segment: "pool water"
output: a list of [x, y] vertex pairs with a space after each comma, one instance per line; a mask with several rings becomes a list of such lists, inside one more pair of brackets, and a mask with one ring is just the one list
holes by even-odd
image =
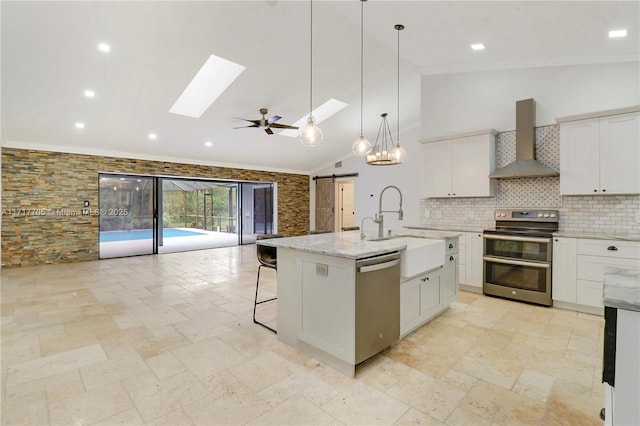
[[[126, 241], [130, 240], [153, 239], [153, 231], [150, 229], [142, 229], [140, 230], [116, 231], [110, 231], [100, 232], [100, 243], [105, 242]], [[190, 236], [207, 235], [207, 233], [203, 232], [185, 230], [173, 228], [164, 228], [163, 233], [163, 237], [166, 238]]]

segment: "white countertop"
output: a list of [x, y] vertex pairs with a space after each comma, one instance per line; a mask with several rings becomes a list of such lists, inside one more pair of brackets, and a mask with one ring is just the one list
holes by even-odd
[[625, 236], [609, 234], [588, 234], [572, 232], [564, 232], [560, 231], [558, 232], [554, 232], [553, 236], [557, 237], [574, 238], [590, 239], [611, 240], [629, 241], [636, 242], [640, 241], [640, 238], [636, 236]]
[[611, 307], [635, 311], [640, 311], [640, 269], [614, 268], [610, 268], [605, 271], [604, 280], [604, 290], [603, 305]]
[[[405, 250], [406, 242], [402, 237], [414, 237], [432, 239], [443, 239], [459, 237], [459, 233], [443, 231], [431, 231], [411, 229], [403, 229], [390, 232], [394, 238], [380, 241], [372, 241], [360, 238], [360, 231], [350, 231], [310, 235], [258, 240], [256, 244], [280, 248], [285, 248], [353, 259], [359, 259], [391, 252]], [[369, 232], [366, 237], [371, 237]]]

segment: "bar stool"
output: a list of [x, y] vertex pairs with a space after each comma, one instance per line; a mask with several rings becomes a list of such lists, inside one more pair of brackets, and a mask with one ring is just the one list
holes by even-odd
[[[258, 297], [260, 277], [260, 271], [262, 267], [265, 267], [277, 270], [277, 247], [272, 247], [260, 245], [256, 245], [257, 249], [257, 256], [259, 263], [256, 285], [253, 314], [253, 322], [266, 328], [277, 334], [277, 331], [263, 323], [256, 320], [256, 311], [257, 305], [276, 300], [276, 297], [258, 301]], [[284, 235], [278, 234], [266, 234], [262, 235], [257, 235], [257, 240], [284, 237]]]
[[343, 231], [347, 231], [360, 230], [360, 227], [358, 226], [352, 226], [348, 227], [342, 227], [341, 230]]
[[314, 235], [319, 234], [330, 233], [333, 231], [329, 230], [310, 230], [309, 233], [309, 235]]

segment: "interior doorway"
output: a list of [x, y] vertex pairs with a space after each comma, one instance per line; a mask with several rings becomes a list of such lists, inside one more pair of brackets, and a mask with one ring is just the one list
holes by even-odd
[[336, 185], [336, 197], [337, 201], [336, 218], [337, 229], [356, 226], [355, 223], [355, 181], [338, 181]]

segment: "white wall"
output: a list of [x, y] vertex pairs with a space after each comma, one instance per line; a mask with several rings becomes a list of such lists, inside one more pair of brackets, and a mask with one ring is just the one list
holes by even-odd
[[422, 139], [448, 134], [490, 128], [502, 131], [515, 129], [515, 101], [534, 97], [537, 108], [537, 126], [555, 124], [555, 118], [640, 104], [640, 73], [638, 62], [602, 64], [548, 67], [542, 68], [518, 69], [439, 75], [423, 76], [421, 86], [422, 101], [421, 110]]
[[[395, 185], [402, 191], [403, 199], [404, 221], [397, 221], [397, 214], [389, 213], [384, 214], [385, 229], [398, 229], [404, 226], [419, 224], [419, 189], [418, 180], [420, 159], [419, 155], [420, 145], [417, 141], [419, 137], [419, 128], [401, 134], [401, 144], [407, 151], [407, 160], [401, 164], [392, 166], [371, 166], [366, 164], [363, 158], [351, 156], [342, 160], [342, 168], [329, 167], [315, 172], [311, 176], [353, 173], [360, 173], [358, 178], [344, 178], [355, 182], [355, 225], [360, 227], [362, 218], [368, 216], [373, 217], [378, 210], [379, 197], [382, 189], [389, 185]], [[397, 191], [390, 189], [384, 192], [383, 205], [383, 210], [398, 210], [399, 198]], [[311, 230], [315, 227], [315, 182], [310, 179], [311, 217]], [[377, 230], [377, 226], [367, 220], [364, 227], [368, 231]]]
[[[377, 211], [380, 191], [387, 185], [396, 185], [402, 190], [405, 220], [399, 223], [395, 214], [385, 214], [385, 229], [420, 224], [420, 140], [425, 138], [491, 128], [501, 131], [513, 130], [515, 126], [515, 101], [533, 97], [537, 102], [537, 126], [555, 124], [555, 118], [640, 104], [639, 66], [637, 62], [521, 69], [440, 75], [421, 76], [420, 105], [413, 105], [421, 110], [421, 128], [411, 129], [401, 135], [401, 141], [408, 154], [406, 163], [395, 166], [378, 167], [366, 165], [361, 158], [351, 157], [343, 159], [341, 168], [329, 167], [313, 172], [311, 176], [359, 172], [359, 177], [355, 179], [356, 223], [358, 226], [364, 216], [373, 216]], [[398, 196], [390, 190], [385, 193], [383, 208], [391, 210], [397, 209]], [[311, 197], [311, 230], [315, 222], [315, 183], [310, 179]], [[366, 230], [376, 229], [367, 220]], [[365, 130], [368, 136], [375, 140], [375, 136]]]

